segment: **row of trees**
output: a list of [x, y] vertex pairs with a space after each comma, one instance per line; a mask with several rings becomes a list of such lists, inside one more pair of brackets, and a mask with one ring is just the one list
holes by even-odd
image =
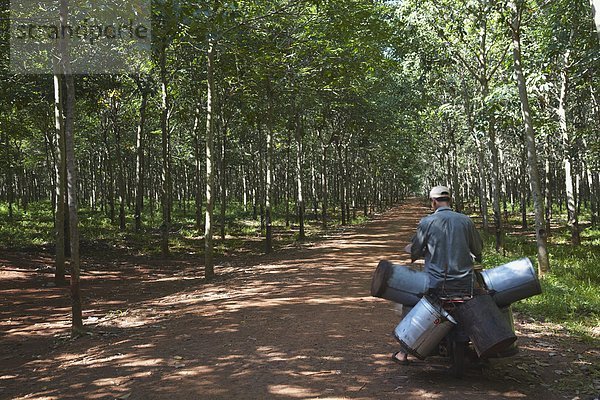
[[[416, 164], [410, 156], [417, 140], [404, 127], [403, 112], [395, 107], [395, 97], [400, 95], [406, 83], [396, 70], [393, 55], [398, 42], [391, 8], [382, 2], [354, 1], [203, 2], [163, 1], [154, 2], [152, 59], [140, 64], [137, 74], [82, 76], [62, 73], [54, 77], [5, 75], [2, 130], [4, 147], [0, 196], [7, 203], [9, 218], [14, 207], [26, 208], [29, 202], [50, 199], [56, 212], [57, 249], [61, 249], [65, 224], [76, 231], [72, 213], [64, 222], [65, 209], [80, 205], [105, 212], [121, 229], [142, 230], [143, 213], [161, 212], [162, 253], [169, 254], [169, 233], [178, 222], [172, 219], [173, 206], [194, 210], [197, 230], [204, 229], [206, 277], [213, 277], [212, 241], [215, 214], [219, 216], [222, 237], [226, 236], [225, 213], [230, 203], [253, 209], [264, 223], [265, 249], [271, 251], [273, 208], [285, 209], [288, 221], [294, 213], [303, 238], [306, 205], [326, 226], [336, 208], [344, 225], [358, 210], [367, 213], [371, 207], [394, 203], [416, 183], [409, 175]], [[58, 280], [64, 279], [64, 257], [57, 251]], [[67, 155], [69, 137], [74, 140], [74, 155]], [[77, 171], [69, 172], [68, 161], [77, 159]], [[76, 189], [77, 199], [65, 189]], [[126, 225], [131, 214], [134, 223]]]
[[[553, 213], [567, 208], [574, 245], [578, 242], [580, 215], [590, 210], [590, 223], [598, 224], [599, 148], [599, 34], [594, 28], [593, 6], [584, 2], [554, 1], [422, 1], [344, 0], [210, 1], [154, 0], [152, 57], [136, 66], [137, 73], [116, 75], [73, 75], [64, 56], [61, 72], [53, 76], [9, 74], [5, 58], [2, 62], [0, 137], [2, 143], [0, 200], [6, 203], [9, 220], [15, 207], [27, 209], [29, 202], [51, 199], [56, 218], [57, 280], [65, 280], [65, 247], [70, 248], [73, 296], [78, 300], [78, 252], [77, 205], [103, 212], [122, 230], [138, 231], [160, 229], [162, 254], [169, 255], [169, 234], [182, 223], [172, 217], [174, 207], [195, 216], [195, 227], [204, 234], [205, 277], [214, 277], [213, 236], [217, 221], [223, 239], [228, 231], [224, 218], [229, 207], [242, 207], [261, 219], [266, 253], [272, 249], [274, 209], [289, 221], [295, 219], [302, 238], [307, 212], [326, 226], [335, 211], [344, 225], [357, 213], [389, 205], [419, 188], [442, 183], [452, 187], [457, 208], [475, 207], [482, 216], [484, 229], [494, 229], [497, 249], [502, 250], [505, 216], [519, 209], [524, 229], [528, 228], [527, 210], [533, 205], [541, 271], [549, 269], [545, 243]], [[144, 226], [144, 215], [160, 214], [161, 226]], [[1, 51], [8, 53], [8, 29], [2, 29]], [[68, 0], [61, 0], [61, 18], [68, 20]], [[1, 23], [7, 28], [8, 8], [3, 2]]]
[[[421, 120], [424, 129], [432, 133], [424, 157], [435, 160], [436, 167], [429, 169], [429, 183], [445, 182], [455, 189], [455, 198], [458, 208], [476, 198], [485, 230], [490, 226], [495, 230], [497, 251], [503, 248], [504, 218], [515, 209], [521, 212], [523, 229], [528, 229], [527, 209], [533, 202], [541, 272], [547, 271], [549, 266], [545, 243], [554, 211], [567, 209], [572, 243], [578, 244], [582, 209], [590, 212], [588, 222], [597, 226], [599, 206], [595, 193], [599, 191], [600, 154], [597, 145], [600, 134], [600, 112], [597, 89], [600, 85], [599, 32], [594, 27], [594, 8], [592, 3], [560, 1], [548, 2], [526, 1], [497, 2], [493, 1], [403, 2], [399, 13], [407, 26], [411, 26], [435, 64], [429, 77], [430, 101]], [[488, 221], [488, 209], [491, 205], [492, 222]]]

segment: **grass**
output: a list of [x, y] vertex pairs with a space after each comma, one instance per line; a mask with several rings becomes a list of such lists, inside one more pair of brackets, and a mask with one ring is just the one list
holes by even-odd
[[[127, 230], [123, 231], [119, 230], [118, 221], [112, 222], [106, 213], [82, 207], [79, 212], [81, 248], [120, 249], [131, 253], [155, 256], [161, 253], [160, 246], [162, 217], [159, 210], [151, 214], [147, 209], [143, 216], [143, 230], [138, 233], [133, 231], [134, 222], [132, 213], [128, 211], [126, 221]], [[50, 201], [29, 204], [27, 211], [14, 206], [12, 219], [8, 218], [8, 207], [4, 204], [0, 204], [0, 248], [11, 250], [42, 250], [53, 251], [54, 241], [54, 221]], [[261, 240], [265, 233], [261, 231], [260, 214], [254, 220], [251, 207], [245, 211], [242, 204], [230, 203], [226, 209], [225, 222], [227, 240], [220, 241], [220, 209], [218, 203], [215, 207], [214, 221], [215, 255], [222, 255], [248, 245], [248, 240]], [[185, 212], [176, 205], [172, 213], [172, 221], [169, 239], [170, 250], [174, 256], [189, 254], [202, 254], [204, 245], [204, 232], [196, 229], [192, 203]], [[286, 228], [284, 204], [273, 210], [273, 218], [274, 242], [275, 248], [287, 246], [299, 240], [299, 229], [291, 214], [290, 226]], [[319, 220], [311, 219], [308, 213], [305, 222], [305, 235], [308, 240], [319, 239], [325, 232]], [[329, 210], [330, 219], [327, 231], [340, 227], [339, 211]], [[347, 225], [363, 224], [367, 219], [361, 214]]]
[[8, 216], [8, 208], [6, 204], [0, 204], [0, 247], [8, 248], [19, 249], [41, 246], [52, 240], [53, 218], [51, 210], [51, 206], [49, 202], [38, 202], [30, 205], [26, 211], [17, 208], [13, 208], [13, 215], [11, 220]]
[[[540, 278], [543, 294], [515, 303], [514, 309], [537, 320], [548, 321], [561, 324], [574, 334], [593, 341], [600, 341], [600, 230], [588, 227], [581, 232], [582, 243], [578, 246], [572, 246], [569, 241], [569, 232], [567, 228], [554, 231], [548, 241], [551, 271]], [[484, 267], [496, 266], [523, 257], [529, 257], [536, 266], [537, 254], [535, 239], [531, 236], [524, 236], [512, 231], [505, 238], [505, 254], [495, 253], [493, 235], [485, 235]], [[517, 221], [509, 221], [508, 229], [515, 228]]]

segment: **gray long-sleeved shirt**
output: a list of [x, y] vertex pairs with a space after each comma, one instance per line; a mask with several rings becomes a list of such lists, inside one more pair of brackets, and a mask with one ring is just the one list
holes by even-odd
[[418, 225], [416, 235], [412, 238], [411, 255], [413, 261], [421, 257], [425, 256], [425, 271], [430, 275], [430, 288], [440, 288], [445, 279], [450, 284], [470, 280], [473, 264], [473, 258], [480, 263], [482, 259], [482, 240], [471, 219], [466, 215], [455, 212], [448, 207], [440, 207], [432, 214], [422, 219]]

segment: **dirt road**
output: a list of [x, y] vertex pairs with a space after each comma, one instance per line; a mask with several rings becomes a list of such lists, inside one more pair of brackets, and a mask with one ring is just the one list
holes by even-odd
[[[577, 393], [558, 393], [555, 384], [565, 377], [555, 371], [576, 368], [576, 356], [598, 357], [582, 344], [569, 342], [560, 328], [518, 320], [521, 353], [515, 358], [493, 361], [490, 370], [470, 370], [465, 378], [457, 381], [448, 375], [446, 359], [433, 358], [402, 367], [390, 361], [390, 354], [399, 348], [391, 332], [399, 321], [390, 302], [369, 296], [370, 279], [378, 261], [385, 258], [405, 264], [401, 251], [426, 209], [412, 202], [377, 217], [363, 227], [348, 230], [323, 241], [277, 252], [273, 257], [237, 261], [220, 271], [226, 274], [219, 282], [207, 285], [201, 280], [201, 269], [188, 260], [168, 268], [156, 261], [153, 265], [117, 261], [96, 274], [93, 267], [85, 273], [84, 290], [89, 303], [85, 317], [94, 334], [72, 342], [64, 336], [68, 322], [68, 300], [59, 295], [66, 289], [43, 287], [28, 268], [11, 265], [15, 260], [0, 260], [5, 272], [2, 276], [2, 348], [0, 354], [0, 399], [318, 399], [503, 399], [526, 398], [552, 400], [576, 397]], [[18, 276], [5, 271], [12, 270], [23, 272]]]

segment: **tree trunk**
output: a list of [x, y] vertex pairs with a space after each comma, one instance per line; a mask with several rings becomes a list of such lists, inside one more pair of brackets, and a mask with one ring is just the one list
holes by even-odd
[[488, 232], [489, 228], [488, 212], [487, 193], [487, 182], [486, 178], [485, 157], [485, 153], [479, 139], [476, 139], [476, 141], [478, 152], [478, 164], [479, 170], [478, 179], [479, 191], [480, 207], [480, 211], [482, 216], [482, 220], [483, 228], [484, 232]]
[[523, 159], [521, 163], [521, 171], [519, 175], [520, 176], [519, 180], [520, 180], [519, 190], [521, 195], [521, 207], [522, 230], [524, 231], [528, 229], [527, 212], [527, 181], [525, 177], [527, 166], [526, 147], [523, 150]]
[[119, 202], [119, 230], [124, 231], [126, 227], [125, 218], [125, 210], [126, 194], [125, 177], [121, 138], [121, 133], [118, 124], [118, 110], [119, 106], [114, 95], [111, 99], [112, 125], [115, 136], [116, 146], [117, 176], [117, 183]]
[[545, 174], [545, 202], [546, 206], [545, 213], [545, 217], [546, 235], [550, 237], [551, 231], [552, 203], [552, 191], [551, 187], [552, 185], [550, 165], [550, 139], [548, 136], [545, 148], [546, 155], [545, 168], [544, 170]]
[[168, 120], [169, 115], [169, 97], [167, 76], [166, 63], [166, 57], [167, 45], [163, 42], [161, 46], [159, 65], [160, 69], [161, 93], [161, 113], [160, 122], [161, 126], [162, 170], [161, 201], [162, 216], [161, 235], [161, 252], [164, 258], [169, 256], [169, 241], [171, 200], [171, 192], [172, 188], [171, 181], [170, 148], [170, 136]]
[[144, 193], [144, 141], [145, 141], [144, 132], [146, 117], [146, 113], [148, 98], [148, 90], [138, 79], [138, 88], [140, 91], [142, 98], [139, 113], [139, 123], [137, 128], [136, 141], [136, 155], [135, 184], [135, 231], [140, 232], [142, 225], [142, 217]]
[[362, 196], [363, 198], [363, 215], [364, 217], [368, 217], [369, 211], [369, 192], [368, 188], [369, 182], [366, 177], [369, 173], [368, 167], [367, 165], [367, 169], [365, 172], [365, 177], [363, 177], [363, 184], [362, 182], [363, 190]]
[[[56, 213], [57, 177], [58, 179], [57, 172], [58, 165], [57, 158], [57, 147], [55, 144], [57, 137], [56, 124], [57, 120], [55, 115], [54, 122], [55, 126], [48, 128], [44, 135], [46, 159], [46, 165], [48, 168], [52, 167], [53, 171], [51, 175], [51, 187], [53, 188], [50, 192], [50, 197], [54, 221], [56, 217]], [[60, 79], [60, 74], [55, 74], [54, 78]], [[55, 81], [54, 83], [54, 89], [58, 88]], [[56, 106], [56, 91], [55, 93], [55, 108]], [[44, 196], [41, 192], [40, 194], [40, 199]], [[39, 188], [40, 192], [43, 190], [40, 186]], [[60, 94], [58, 98], [60, 100]]]
[[327, 167], [328, 155], [328, 146], [323, 144], [322, 149], [322, 195], [321, 193], [322, 201], [322, 225], [325, 230], [327, 228], [328, 208], [328, 199], [329, 195], [328, 190]]
[[339, 203], [341, 207], [341, 225], [343, 226], [347, 224], [346, 205], [346, 189], [345, 185], [346, 173], [345, 171], [342, 153], [342, 145], [336, 141], [337, 159], [337, 163], [338, 169], [337, 174], [337, 183]]
[[520, 98], [522, 115], [525, 127], [525, 132], [529, 169], [530, 181], [535, 212], [536, 237], [538, 253], [538, 271], [540, 275], [550, 271], [549, 258], [546, 243], [546, 235], [544, 227], [544, 207], [537, 162], [535, 135], [528, 99], [526, 83], [522, 67], [520, 43], [520, 16], [521, 12], [518, 8], [515, 2], [509, 2], [513, 14], [511, 24], [512, 42], [515, 74]]
[[451, 181], [453, 192], [453, 201], [456, 211], [461, 212], [463, 211], [463, 204], [459, 182], [458, 165], [457, 142], [456, 144], [455, 129], [451, 126], [449, 130], [450, 138], [450, 144], [452, 151], [449, 157], [451, 161]]
[[214, 135], [214, 106], [213, 102], [215, 94], [214, 69], [215, 51], [215, 39], [211, 36], [208, 41], [207, 62], [207, 82], [206, 123], [205, 155], [206, 159], [206, 202], [205, 225], [205, 278], [210, 281], [215, 277], [213, 254], [213, 219], [214, 199], [213, 195], [214, 189], [214, 169], [213, 165], [214, 161], [213, 147]]
[[273, 132], [272, 109], [273, 95], [271, 85], [270, 78], [267, 78], [267, 82], [268, 110], [267, 120], [266, 139], [265, 164], [265, 185], [264, 189], [265, 203], [265, 231], [266, 235], [265, 248], [265, 253], [268, 254], [272, 252], [273, 239], [272, 224], [272, 203], [273, 195], [272, 191], [273, 183]]
[[483, 147], [475, 129], [475, 125], [470, 95], [466, 90], [462, 91], [465, 104], [464, 107], [466, 111], [469, 130], [476, 144], [477, 150], [479, 172], [477, 175], [479, 191], [479, 201], [480, 211], [482, 218], [482, 227], [485, 232], [487, 232], [489, 227], [488, 224], [488, 219], [487, 212], [488, 214], [486, 191], [485, 189], [487, 184], [485, 174], [485, 155]]
[[303, 155], [303, 148], [302, 137], [303, 135], [301, 121], [301, 117], [299, 113], [296, 114], [296, 139], [297, 149], [296, 160], [297, 194], [297, 205], [299, 225], [299, 239], [305, 239], [304, 212], [305, 208], [303, 194], [303, 183], [302, 179], [303, 165], [302, 159]]
[[74, 82], [70, 71], [66, 76], [66, 87], [67, 91], [66, 96], [65, 143], [65, 147], [67, 174], [67, 191], [69, 215], [70, 249], [71, 287], [72, 305], [72, 329], [73, 335], [78, 336], [84, 332], [82, 318], [82, 303], [80, 287], [80, 265], [79, 242], [78, 215], [76, 165], [74, 146], [74, 111], [75, 101]]
[[292, 138], [290, 132], [286, 145], [286, 157], [284, 178], [285, 182], [284, 196], [285, 206], [285, 225], [289, 230], [290, 224], [290, 209], [291, 189], [290, 185], [291, 177], [290, 179], [291, 151], [291, 146]]
[[[60, 57], [66, 85], [65, 98], [65, 147], [67, 192], [69, 212], [70, 244], [71, 289], [72, 309], [72, 336], [79, 336], [84, 333], [82, 314], [82, 303], [80, 287], [80, 267], [79, 240], [77, 200], [77, 187], [76, 164], [74, 147], [75, 90], [66, 41], [60, 40]], [[60, 0], [60, 18], [61, 26], [68, 26], [68, 0]]]
[[313, 206], [313, 219], [318, 220], [318, 197], [316, 187], [316, 175], [315, 160], [313, 159], [311, 163], [311, 194]]
[[598, 171], [592, 171], [591, 174], [592, 183], [591, 188], [592, 193], [596, 194], [591, 196], [591, 222], [593, 227], [596, 227], [598, 225], [599, 217], [599, 213], [600, 203], [598, 199], [597, 195], [600, 191], [600, 177]]
[[569, 60], [570, 50], [567, 50], [564, 55], [563, 62], [563, 67], [561, 70], [561, 85], [557, 113], [559, 120], [559, 124], [563, 146], [563, 164], [565, 176], [565, 186], [566, 200], [568, 212], [568, 224], [571, 231], [571, 243], [578, 246], [580, 242], [578, 223], [578, 211], [576, 206], [575, 189], [573, 179], [573, 173], [571, 156], [572, 150], [572, 146], [567, 124], [566, 102], [568, 87], [568, 76], [567, 71]]
[[65, 145], [64, 126], [62, 100], [64, 96], [62, 90], [61, 75], [56, 73], [54, 76], [54, 96], [55, 102], [54, 106], [55, 118], [56, 157], [55, 174], [55, 191], [56, 195], [55, 208], [55, 228], [56, 246], [55, 269], [55, 282], [57, 286], [62, 286], [66, 284], [66, 279], [65, 274], [66, 270], [65, 261], [65, 201], [66, 175]]
[[242, 154], [242, 164], [240, 167], [240, 173], [242, 181], [243, 199], [243, 210], [245, 214], [248, 210], [248, 189], [247, 178], [244, 165], [245, 165], [245, 161]]
[[14, 177], [10, 147], [10, 142], [9, 137], [8, 130], [5, 130], [4, 135], [4, 143], [5, 151], [4, 155], [6, 164], [5, 172], [6, 176], [6, 192], [8, 204], [8, 219], [11, 220], [13, 219], [14, 188]]
[[[488, 143], [492, 159], [491, 183], [492, 191], [492, 201], [495, 230], [495, 248], [498, 253], [503, 249], [503, 229], [500, 208], [500, 179], [499, 160], [498, 145], [496, 136], [495, 119], [492, 113], [489, 117], [488, 128]], [[484, 99], [488, 94], [487, 85], [484, 91]]]
[[265, 220], [266, 234], [265, 253], [268, 254], [272, 252], [272, 217], [271, 213], [272, 181], [272, 135], [271, 126], [267, 127], [266, 147], [265, 170], [266, 175], [265, 196]]
[[203, 198], [201, 180], [201, 152], [200, 124], [200, 107], [197, 105], [195, 115], [193, 131], [194, 135], [194, 151], [195, 173], [195, 192], [194, 196], [195, 202], [195, 223], [197, 231], [201, 233], [202, 227], [202, 204]]
[[115, 209], [114, 194], [115, 190], [114, 179], [114, 173], [112, 151], [108, 134], [108, 124], [106, 114], [102, 114], [100, 128], [102, 132], [103, 141], [105, 146], [105, 167], [106, 171], [105, 176], [105, 181], [108, 180], [105, 187], [107, 200], [109, 208], [109, 217], [112, 225], [115, 223]]
[[[344, 146], [343, 172], [344, 171], [343, 181], [342, 179], [344, 190], [344, 195], [346, 211], [346, 215], [347, 223], [351, 224], [352, 220], [350, 210], [352, 204], [353, 207], [353, 202], [351, 202], [352, 196], [352, 174], [349, 173], [348, 162], [348, 146]], [[390, 201], [391, 199], [391, 193], [390, 195]]]
[[[254, 212], [256, 217], [260, 220], [260, 231], [262, 235], [265, 230], [264, 219], [264, 193], [265, 183], [266, 177], [264, 172], [265, 170], [265, 155], [263, 150], [262, 141], [262, 131], [259, 125], [257, 129], [258, 137], [261, 138], [261, 144], [257, 153], [259, 161], [259, 172], [255, 175], [256, 179], [255, 194], [254, 196], [255, 200]], [[258, 215], [256, 215], [256, 209], [258, 206]]]
[[224, 127], [221, 142], [220, 167], [220, 193], [221, 197], [220, 202], [220, 228], [221, 240], [224, 241], [226, 236], [226, 215], [227, 193], [227, 185], [226, 162], [226, 151], [227, 129], [228, 128]]

